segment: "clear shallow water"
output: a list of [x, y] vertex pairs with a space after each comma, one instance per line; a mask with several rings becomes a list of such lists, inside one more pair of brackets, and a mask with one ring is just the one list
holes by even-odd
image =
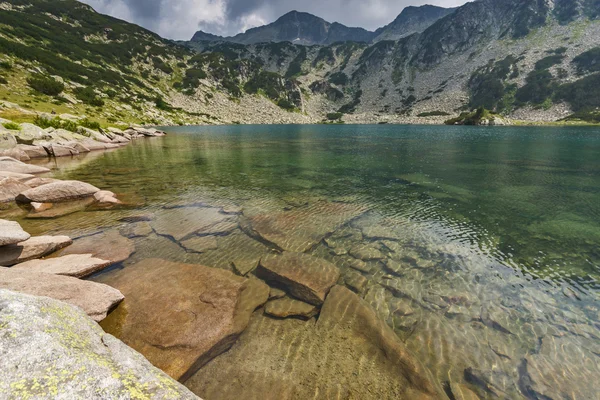
[[[301, 249], [339, 265], [344, 280], [355, 272], [348, 249], [365, 244], [384, 256], [367, 261], [367, 286], [361, 294], [412, 350], [417, 353], [440, 382], [464, 381], [482, 397], [518, 397], [566, 393], [582, 398], [598, 398], [598, 392], [584, 383], [596, 379], [600, 352], [600, 283], [600, 131], [588, 128], [489, 128], [386, 126], [237, 126], [168, 128], [169, 137], [141, 141], [117, 151], [93, 154], [73, 163], [60, 159], [55, 174], [60, 178], [79, 179], [116, 192], [129, 206], [118, 210], [88, 210], [51, 220], [23, 220], [24, 227], [34, 233], [59, 232], [79, 236], [122, 225], [121, 218], [131, 215], [152, 215], [163, 209], [188, 205], [241, 206], [247, 218], [266, 215], [285, 227], [284, 243], [301, 244], [316, 234], [326, 233], [332, 236]], [[244, 252], [251, 260], [269, 250], [237, 228], [218, 234], [218, 248], [202, 253], [187, 252], [161, 235], [136, 240], [137, 252], [124, 264], [154, 257], [231, 269], [232, 256]], [[567, 354], [553, 349], [574, 347], [578, 351]], [[541, 370], [562, 378], [543, 378]], [[110, 271], [99, 279], [110, 284]]]

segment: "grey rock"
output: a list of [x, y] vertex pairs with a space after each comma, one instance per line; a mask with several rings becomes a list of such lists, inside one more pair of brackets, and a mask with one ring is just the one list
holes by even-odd
[[199, 399], [194, 394], [151, 364], [141, 355], [104, 331], [79, 309], [63, 302], [43, 297], [36, 297], [0, 289], [0, 323], [4, 333], [0, 338], [0, 393], [9, 398], [64, 399], [131, 399], [135, 398], [178, 399]]
[[19, 194], [24, 191], [25, 191], [31, 188], [24, 183], [16, 179], [8, 177], [4, 178], [0, 177], [0, 203], [13, 202]]
[[0, 157], [0, 171], [4, 171], [20, 173], [25, 174], [37, 174], [51, 171], [47, 168], [33, 165], [26, 164], [20, 161], [10, 157]]

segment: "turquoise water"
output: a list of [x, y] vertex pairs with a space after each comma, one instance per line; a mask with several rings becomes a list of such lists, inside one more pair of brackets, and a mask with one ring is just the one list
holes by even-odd
[[[392, 260], [413, 260], [403, 273], [392, 277], [383, 260], [368, 261], [372, 271], [362, 273], [370, 281], [362, 294], [413, 352], [419, 354], [440, 381], [465, 379], [464, 370], [474, 368], [476, 377], [466, 382], [482, 397], [516, 398], [541, 394], [540, 385], [526, 385], [522, 365], [538, 365], [542, 354], [555, 368], [579, 368], [575, 377], [554, 382], [560, 389], [596, 378], [600, 338], [600, 131], [595, 128], [556, 128], [391, 126], [247, 126], [166, 128], [168, 137], [139, 141], [125, 148], [55, 165], [57, 177], [83, 180], [117, 193], [128, 205], [119, 210], [86, 210], [55, 220], [22, 220], [25, 227], [34, 232], [67, 231], [77, 236], [116, 226], [124, 215], [143, 212], [151, 214], [166, 207], [203, 203], [241, 207], [247, 217], [288, 212], [303, 217], [285, 222], [289, 241], [303, 240], [307, 231], [327, 232], [331, 240], [317, 241], [304, 251], [333, 261], [346, 274], [351, 256], [335, 249], [361, 244], [373, 245]], [[231, 269], [229, 253], [246, 251], [256, 257], [262, 253], [242, 231], [220, 233], [220, 248], [202, 254], [183, 252], [161, 237], [139, 241], [133, 261], [156, 257]], [[583, 350], [580, 359], [546, 352], [540, 343], [559, 338]], [[419, 311], [400, 320], [390, 309], [408, 298]], [[436, 304], [431, 295], [461, 300], [455, 308]], [[332, 216], [331, 204], [354, 207], [350, 215]], [[582, 386], [579, 398], [597, 398], [598, 393]], [[487, 382], [488, 389], [477, 388], [480, 381]], [[536, 381], [536, 371], [529, 371], [529, 379]], [[102, 280], [111, 283], [109, 274]]]

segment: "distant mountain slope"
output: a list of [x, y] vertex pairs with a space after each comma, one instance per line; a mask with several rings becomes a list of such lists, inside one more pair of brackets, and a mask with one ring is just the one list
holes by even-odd
[[412, 34], [422, 32], [438, 20], [455, 11], [455, 8], [445, 8], [429, 5], [417, 7], [411, 6], [405, 8], [397, 18], [390, 24], [376, 31], [374, 41], [391, 40], [397, 40]]
[[325, 45], [341, 41], [369, 42], [375, 37], [374, 33], [361, 28], [350, 28], [336, 22], [330, 23], [321, 18], [305, 12], [291, 11], [270, 24], [250, 29], [232, 37], [221, 37], [205, 33], [201, 31], [195, 34], [191, 41], [195, 42], [204, 40], [213, 41], [221, 41], [242, 44], [250, 44], [288, 41], [295, 44], [308, 45], [320, 44]]
[[[397, 40], [378, 40], [369, 43], [358, 39], [372, 33], [329, 23], [305, 13], [290, 13], [271, 25], [248, 31], [242, 39], [259, 43], [243, 44], [214, 39], [214, 35], [198, 33], [192, 49], [177, 45], [139, 27], [101, 14], [74, 0], [13, 0], [0, 6], [0, 98], [32, 108], [90, 115], [101, 120], [164, 123], [312, 123], [342, 116], [346, 122], [398, 122], [443, 121], [444, 117], [483, 106], [514, 119], [551, 122], [573, 114], [591, 120], [600, 119], [600, 24], [598, 9], [600, 0], [478, 0], [459, 7], [426, 27], [419, 16], [431, 13], [429, 21], [449, 10], [426, 7], [410, 8], [388, 27], [387, 34], [406, 35]], [[289, 43], [292, 38], [298, 43], [335, 42], [308, 46]], [[424, 31], [407, 34], [417, 26]]]

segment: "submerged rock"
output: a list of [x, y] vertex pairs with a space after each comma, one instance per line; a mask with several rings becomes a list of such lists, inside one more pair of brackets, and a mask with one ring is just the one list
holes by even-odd
[[106, 333], [80, 310], [68, 304], [45, 297], [36, 297], [0, 289], [0, 323], [3, 333], [0, 337], [0, 396], [8, 398], [65, 399], [92, 399], [96, 398], [117, 399], [198, 399], [191, 392], [152, 365], [141, 355], [125, 345], [121, 341]]
[[275, 282], [286, 287], [290, 294], [297, 298], [305, 301], [311, 304], [318, 305], [322, 304], [331, 287], [336, 283], [340, 275], [338, 268], [334, 265], [325, 260], [301, 253], [291, 253], [287, 252], [280, 255], [269, 255], [262, 258], [256, 271], [257, 276], [269, 282]]
[[187, 250], [193, 252], [202, 253], [210, 250], [214, 250], [218, 248], [217, 238], [213, 236], [205, 236], [203, 237], [194, 237], [187, 240], [181, 242], [181, 245]]
[[80, 238], [74, 241], [72, 245], [57, 254], [61, 256], [73, 254], [90, 254], [94, 257], [110, 261], [113, 264], [122, 262], [128, 259], [135, 251], [135, 243], [131, 240], [122, 236], [115, 229], [90, 236]]
[[178, 241], [188, 238], [197, 233], [203, 232], [207, 229], [225, 220], [228, 216], [221, 214], [217, 208], [191, 207], [179, 207], [181, 208], [166, 209], [159, 211], [154, 214], [154, 220], [150, 223], [158, 235], [170, 237]]
[[128, 299], [102, 324], [106, 331], [113, 334], [143, 354], [154, 364], [174, 378], [183, 381], [209, 361], [229, 348], [246, 327], [253, 311], [267, 301], [269, 294], [269, 287], [256, 279], [244, 279], [228, 271], [197, 265], [178, 263], [157, 259], [148, 259], [101, 276], [96, 280], [107, 282], [122, 291]]
[[232, 349], [211, 362], [186, 382], [186, 386], [199, 395], [212, 400], [222, 400], [240, 398], [283, 399], [434, 399], [446, 398], [442, 390], [432, 379], [429, 373], [386, 324], [378, 319], [372, 309], [354, 293], [342, 287], [337, 286], [332, 289], [324, 303], [319, 319], [316, 323], [290, 318], [281, 320], [262, 316], [255, 316], [246, 331]]
[[524, 389], [529, 393], [531, 398], [542, 398], [579, 399], [596, 398], [598, 393], [597, 377], [600, 376], [600, 345], [591, 340], [580, 337], [567, 336], [563, 337], [548, 336], [541, 339], [541, 347], [537, 353], [529, 354], [524, 358], [521, 370], [523, 377], [521, 381]]
[[147, 222], [142, 221], [129, 224], [120, 229], [120, 233], [124, 236], [131, 239], [132, 238], [146, 237], [153, 233], [152, 227]]
[[10, 245], [4, 246], [0, 249], [0, 266], [11, 266], [16, 264], [43, 257], [53, 253], [71, 244], [72, 240], [66, 236], [41, 236], [37, 237], [32, 237], [25, 241]]
[[19, 223], [11, 221], [0, 219], [0, 246], [15, 244], [25, 241], [31, 237], [31, 235], [23, 230]]
[[247, 234], [258, 239], [276, 249], [294, 252], [304, 252], [316, 246], [325, 237], [345, 223], [359, 215], [365, 210], [361, 206], [341, 203], [319, 202], [310, 207], [295, 209], [291, 211], [275, 214], [262, 214], [245, 218], [242, 221], [241, 227]]
[[36, 296], [45, 296], [68, 303], [81, 308], [93, 319], [98, 322], [106, 318], [108, 312], [123, 300], [123, 295], [117, 290], [109, 286], [93, 282], [85, 281], [76, 278], [37, 272], [32, 272], [0, 267], [0, 288]]
[[357, 293], [361, 293], [366, 287], [368, 280], [364, 276], [359, 273], [351, 271], [351, 272], [346, 273], [344, 280], [347, 286], [352, 290]]
[[280, 299], [276, 299], [268, 302], [265, 308], [265, 313], [278, 318], [297, 317], [308, 319], [318, 314], [318, 309], [316, 306], [297, 300], [286, 297]]
[[44, 203], [55, 203], [86, 198], [92, 196], [101, 190], [87, 183], [78, 181], [57, 181], [24, 191], [16, 199], [18, 203], [29, 203], [33, 202]]
[[38, 272], [82, 278], [86, 277], [105, 268], [112, 263], [109, 261], [95, 258], [90, 254], [74, 254], [61, 257], [39, 260], [33, 260], [13, 266], [12, 270], [22, 270], [32, 272]]

